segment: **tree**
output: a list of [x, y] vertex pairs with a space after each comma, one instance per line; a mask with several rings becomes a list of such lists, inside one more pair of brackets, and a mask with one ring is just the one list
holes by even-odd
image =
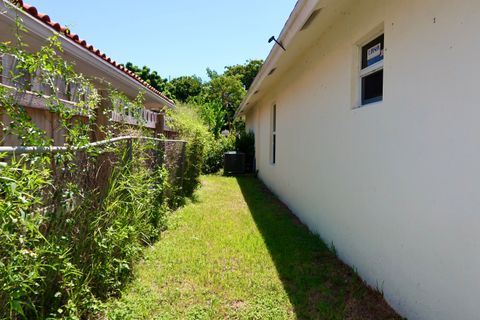
[[231, 66], [226, 66], [225, 69], [224, 75], [229, 76], [239, 76], [241, 81], [247, 91], [249, 89], [259, 71], [263, 64], [263, 60], [247, 60], [245, 64], [241, 65], [239, 64]]
[[210, 79], [213, 79], [219, 76], [218, 72], [212, 69], [208, 68], [206, 70], [207, 74]]
[[186, 102], [189, 98], [197, 96], [201, 93], [203, 84], [201, 77], [195, 76], [184, 76], [172, 79], [166, 86], [168, 91], [173, 95], [175, 99], [182, 102]]
[[130, 62], [127, 62], [125, 66], [128, 69], [132, 71], [142, 79], [156, 89], [168, 95], [168, 90], [166, 90], [166, 84], [168, 80], [166, 78], [162, 78], [156, 71], [151, 71], [147, 66], [143, 66], [143, 68], [139, 68], [138, 66], [134, 65]]
[[240, 79], [240, 75], [219, 75], [216, 73], [208, 72], [211, 78], [204, 88], [204, 93], [203, 100], [206, 102], [216, 102], [221, 104], [225, 113], [225, 121], [229, 129], [231, 129], [233, 124], [235, 112], [246, 94], [246, 91]]
[[215, 137], [218, 137], [223, 129], [226, 127], [226, 111], [223, 107], [219, 102], [208, 102], [199, 106], [199, 112], [201, 117]]
[[208, 124], [211, 131], [217, 136], [221, 130], [227, 128], [231, 130], [235, 128], [234, 115], [236, 111], [259, 71], [263, 63], [263, 60], [248, 60], [243, 64], [239, 64], [231, 66], [226, 66], [223, 74], [219, 74], [217, 71], [207, 68], [208, 82], [204, 83], [200, 77], [196, 76], [182, 76], [168, 81], [160, 76], [156, 71], [152, 71], [147, 67], [140, 68], [129, 62], [125, 66], [134, 72], [151, 85], [158, 90], [164, 93], [169, 97], [181, 102], [186, 102], [198, 106], [203, 119]]

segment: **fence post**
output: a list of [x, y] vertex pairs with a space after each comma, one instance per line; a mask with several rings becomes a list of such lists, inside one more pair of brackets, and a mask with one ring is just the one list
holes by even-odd
[[155, 136], [158, 137], [162, 136], [164, 133], [165, 114], [163, 113], [158, 113], [157, 116], [155, 131]]
[[166, 142], [164, 141], [159, 141], [157, 142], [156, 155], [155, 153], [156, 165], [157, 167], [161, 167], [164, 165], [165, 161], [166, 146]]
[[106, 135], [104, 131], [110, 124], [109, 117], [110, 119], [110, 114], [105, 114], [111, 111], [112, 107], [112, 103], [109, 96], [108, 92], [105, 90], [100, 90], [99, 93], [101, 97], [101, 102], [96, 111], [96, 127], [93, 133], [94, 137], [93, 138], [94, 141], [100, 141], [106, 139]]
[[127, 150], [126, 159], [127, 163], [131, 163], [133, 156], [133, 150], [132, 139], [128, 139], [127, 142]]

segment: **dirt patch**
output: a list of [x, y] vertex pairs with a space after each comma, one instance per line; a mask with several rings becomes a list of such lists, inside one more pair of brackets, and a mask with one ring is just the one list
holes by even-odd
[[372, 288], [367, 284], [356, 274], [354, 270], [340, 260], [333, 254], [330, 255], [320, 255], [316, 257], [315, 262], [319, 268], [327, 266], [327, 268], [331, 270], [329, 280], [324, 283], [324, 287], [327, 289], [328, 295], [323, 294], [320, 292], [313, 292], [309, 297], [311, 304], [315, 305], [319, 303], [335, 303], [341, 301], [335, 301], [334, 297], [344, 297], [342, 302], [345, 306], [344, 320], [358, 320], [403, 319], [389, 306], [380, 292]]
[[284, 203], [276, 196], [265, 186], [262, 184], [261, 188], [262, 194], [263, 192], [266, 197], [268, 197], [268, 200], [272, 202], [275, 206], [279, 208], [280, 210], [275, 213], [286, 215], [291, 219], [294, 224], [307, 228], [296, 215], [292, 212], [288, 206]]
[[230, 308], [235, 311], [238, 311], [244, 308], [246, 304], [244, 301], [240, 300], [235, 300], [230, 303]]
[[403, 319], [397, 315], [393, 309], [385, 302], [381, 294], [371, 291], [365, 295], [361, 298], [354, 298], [348, 299], [346, 305], [345, 316], [344, 320], [359, 320], [357, 319], [366, 320], [391, 319]]

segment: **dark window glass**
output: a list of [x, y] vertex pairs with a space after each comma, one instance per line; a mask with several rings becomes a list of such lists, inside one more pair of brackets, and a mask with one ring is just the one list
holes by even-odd
[[276, 162], [276, 134], [274, 134], [273, 137], [272, 154], [272, 163], [275, 164]]
[[381, 101], [383, 97], [383, 69], [362, 78], [362, 104], [368, 104], [374, 102]]
[[272, 115], [272, 163], [275, 164], [276, 162], [276, 105], [273, 106]]
[[383, 54], [384, 46], [384, 34], [362, 47], [362, 69], [372, 65], [382, 60], [384, 56]]
[[273, 108], [273, 122], [272, 127], [274, 133], [276, 130], [276, 105], [274, 105]]

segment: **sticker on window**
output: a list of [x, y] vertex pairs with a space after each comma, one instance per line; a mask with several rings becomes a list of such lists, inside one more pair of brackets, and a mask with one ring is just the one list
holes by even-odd
[[374, 64], [382, 60], [383, 58], [383, 52], [381, 47], [381, 43], [379, 43], [374, 46], [368, 49], [367, 52], [367, 65], [369, 66]]

